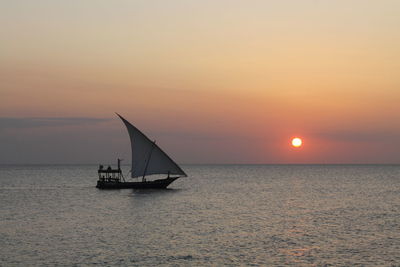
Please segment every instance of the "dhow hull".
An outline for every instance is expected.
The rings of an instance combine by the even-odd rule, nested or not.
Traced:
[[[126,182],[104,181],[100,181],[102,180],[97,181],[97,183],[96,187],[100,189],[164,189],[166,188],[179,177],[169,177],[171,178],[160,179],[151,181],[133,182]]]

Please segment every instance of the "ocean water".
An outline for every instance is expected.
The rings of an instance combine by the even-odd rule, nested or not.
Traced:
[[[189,177],[176,180],[168,190],[136,191],[130,189],[118,190],[99,190],[95,188],[97,177],[97,166],[0,166],[0,266],[84,266],[88,265],[109,266],[260,266],[400,266],[400,165],[259,165],[183,166]]]

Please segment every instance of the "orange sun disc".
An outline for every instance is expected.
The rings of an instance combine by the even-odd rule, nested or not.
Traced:
[[[302,140],[300,138],[296,137],[297,138],[293,138],[292,141],[292,146],[295,147],[301,147],[302,143]]]

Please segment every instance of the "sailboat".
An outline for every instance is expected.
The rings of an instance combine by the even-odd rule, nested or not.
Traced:
[[[170,158],[156,143],[150,139],[143,133],[120,115],[117,114],[126,126],[130,137],[132,154],[131,172],[131,178],[138,178],[138,181],[125,181],[120,165],[121,160],[118,158],[118,169],[112,169],[111,167],[105,168],[100,164],[98,171],[99,178],[96,187],[100,189],[121,189],[125,188],[142,189],[161,189],[165,188],[177,179],[181,177],[187,177],[186,173],[181,169],[179,165]],[[152,180],[147,180],[146,177],[150,175],[156,175],[158,174],[166,174],[167,178]]]

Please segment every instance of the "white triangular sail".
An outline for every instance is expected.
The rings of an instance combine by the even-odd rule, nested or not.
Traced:
[[[139,177],[146,175],[157,174],[173,174],[178,175],[187,176],[185,172],[163,151],[158,146],[155,142],[152,141],[139,130],[121,116],[117,114],[122,120],[126,126],[130,137],[131,143],[132,155],[131,176],[132,178]]]

